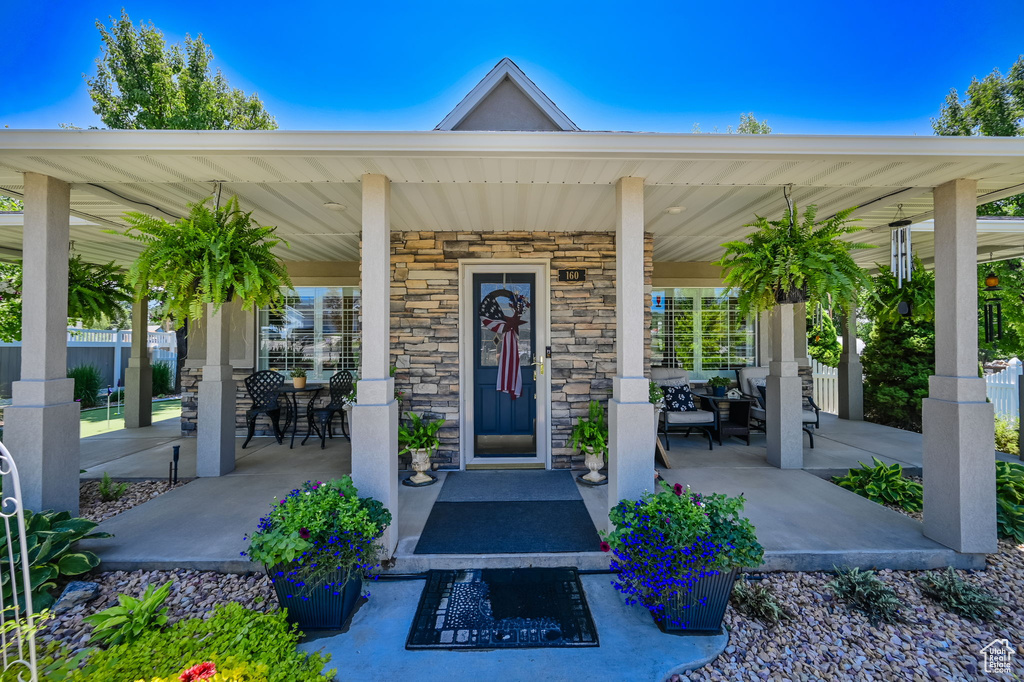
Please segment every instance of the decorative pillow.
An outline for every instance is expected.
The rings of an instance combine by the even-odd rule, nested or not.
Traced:
[[[754,395],[757,396],[757,390],[759,386],[766,386],[766,378],[762,377],[758,378],[753,378],[749,379],[750,384]]]
[[[693,411],[697,409],[694,402],[689,386],[684,385],[682,386],[663,386],[665,407],[666,411]]]

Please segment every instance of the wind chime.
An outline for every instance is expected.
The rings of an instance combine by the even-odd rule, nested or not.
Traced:
[[[911,227],[912,221],[903,215],[903,205],[899,204],[893,221],[888,224],[891,229],[891,240],[890,269],[896,280],[897,288],[902,289],[904,281],[910,282],[912,278],[913,264],[913,257],[911,237]],[[905,317],[912,313],[910,302],[902,299],[898,305],[898,312]]]
[[[985,298],[983,304],[983,316],[986,344],[1002,338],[1002,329],[1003,325],[1001,303],[1002,299],[997,293],[1002,291],[999,278],[991,269],[986,276],[984,282],[986,286],[983,291],[987,294],[997,294],[989,298]]]

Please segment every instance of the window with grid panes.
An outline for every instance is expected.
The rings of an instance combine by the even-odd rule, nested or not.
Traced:
[[[258,368],[286,372],[298,368],[307,369],[307,377],[310,382],[325,382],[339,370],[358,370],[360,337],[359,324],[360,293],[358,287],[298,287],[285,293],[282,306],[277,310],[266,308],[259,310]]]
[[[672,288],[652,291],[652,366],[682,368],[690,371],[692,379],[701,380],[718,375],[731,377],[734,369],[755,364],[755,336],[753,319],[742,316],[738,311],[737,294],[734,290],[722,288]]]

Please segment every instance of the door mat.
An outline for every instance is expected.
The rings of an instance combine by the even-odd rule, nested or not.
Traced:
[[[507,470],[486,470],[482,471],[452,471],[447,474],[437,502],[492,502],[560,500],[578,500],[582,498],[572,472],[568,470]]]
[[[413,554],[494,554],[515,553],[594,552],[599,550],[600,538],[584,502],[579,500],[495,502],[436,502],[432,508]]]
[[[526,568],[513,569],[430,570],[406,643],[406,649],[433,649],[462,650],[477,649],[599,647],[598,636],[577,571],[573,568]]]

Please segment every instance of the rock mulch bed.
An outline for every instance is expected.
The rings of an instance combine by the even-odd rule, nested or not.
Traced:
[[[79,516],[97,522],[105,520],[169,491],[171,487],[167,480],[150,480],[135,482],[128,482],[128,487],[123,495],[116,500],[107,502],[103,501],[99,493],[100,481],[92,480],[80,483],[80,511]],[[190,481],[186,480],[180,480],[175,487],[181,487]],[[111,484],[115,486],[119,484],[115,482]]]
[[[148,585],[160,586],[169,581],[173,581],[170,595],[165,603],[169,623],[192,617],[208,617],[216,605],[236,601],[253,610],[268,611],[278,608],[271,581],[263,574],[240,575],[186,570],[170,571],[121,571],[102,573],[84,578],[98,583],[100,587],[99,595],[87,603],[78,605],[47,623],[40,636],[44,642],[57,638],[75,649],[86,647],[93,627],[82,621],[84,617],[115,605],[118,593],[141,597]]]
[[[1008,639],[1013,646],[1019,647],[1024,625],[1024,547],[1002,541],[999,553],[989,557],[987,571],[957,573],[994,593],[1007,604],[993,623],[977,623],[950,613],[923,596],[915,581],[920,572],[881,571],[876,574],[908,604],[907,624],[872,626],[862,614],[847,610],[825,586],[833,577],[822,573],[765,573],[762,580],[772,587],[793,618],[773,627],[743,616],[730,605],[725,620],[732,633],[728,647],[720,657],[703,668],[673,680],[731,681],[736,680],[937,680],[1016,679],[984,674],[982,648],[997,639]],[[1018,674],[1024,662],[1017,660]]]

